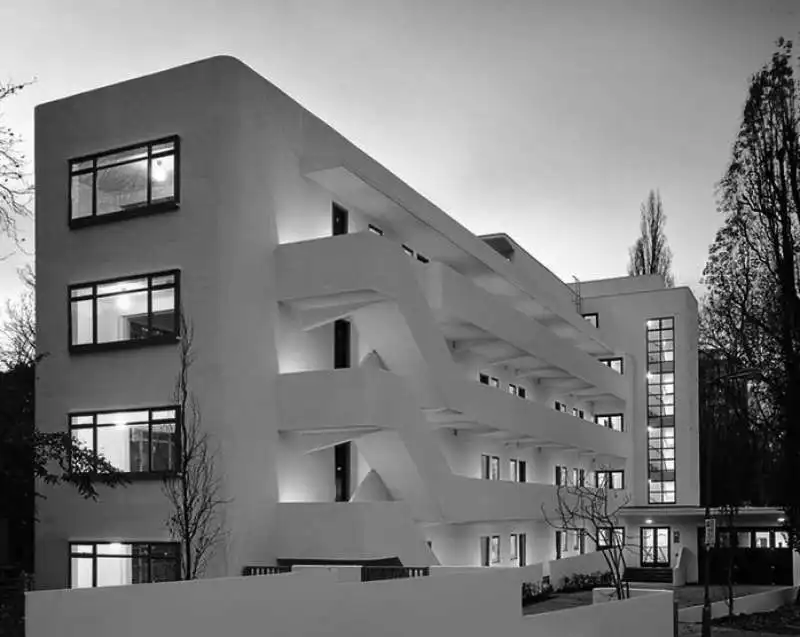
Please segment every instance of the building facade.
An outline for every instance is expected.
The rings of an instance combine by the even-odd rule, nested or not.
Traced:
[[[660,277],[619,278],[566,285],[506,235],[475,236],[249,68],[231,57],[217,57],[42,105],[36,111],[37,313],[40,363],[36,411],[40,430],[65,431],[132,477],[129,487],[102,491],[98,502],[84,501],[66,488],[45,489],[37,532],[37,581],[42,588],[81,587],[172,579],[180,552],[165,528],[169,508],[160,484],[177,470],[179,406],[173,397],[182,322],[193,328],[195,358],[189,382],[201,408],[203,426],[218,446],[218,466],[224,487],[226,539],[207,568],[209,576],[239,574],[244,566],[296,561],[399,559],[404,565],[525,565],[595,550],[579,533],[556,532],[547,519],[558,503],[558,485],[604,484],[614,502],[627,504],[621,517],[634,566],[674,566],[682,546],[697,553],[697,520],[674,516],[698,505],[697,304],[688,288],[666,288]]]

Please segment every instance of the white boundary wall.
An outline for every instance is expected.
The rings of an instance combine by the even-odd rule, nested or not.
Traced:
[[[596,551],[581,555],[548,562],[545,566],[544,571],[544,575],[549,575],[551,584],[554,588],[558,588],[561,581],[566,577],[575,574],[589,574],[597,571],[604,572],[610,570],[601,551]]]
[[[547,637],[564,634],[589,637],[637,635],[646,624],[649,637],[673,637],[672,593],[660,591],[635,599],[531,616],[522,616],[519,575],[509,576],[510,569],[484,569],[482,574],[464,573],[366,583],[342,581],[334,569],[324,568],[283,575],[219,579],[92,589],[45,591],[26,594],[27,637],[49,637],[60,634],[86,637],[162,635],[173,637],[215,637],[228,634],[263,634],[272,637],[320,637],[330,635],[408,637],[434,634],[438,637],[484,637],[488,634],[501,634],[505,637]]]

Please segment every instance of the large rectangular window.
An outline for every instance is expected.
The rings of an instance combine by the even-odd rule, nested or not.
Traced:
[[[620,470],[601,470],[595,472],[595,488],[614,489],[624,489],[624,471]]]
[[[617,414],[599,414],[595,415],[595,423],[602,426],[609,428],[616,431],[624,431],[624,419],[623,414]]]
[[[154,474],[161,475],[177,471],[178,459],[178,409],[174,407],[129,410],[75,413],[69,416],[70,433],[77,443],[92,453],[96,460],[99,455],[121,472],[133,474]],[[71,470],[83,469],[72,465]]]
[[[646,381],[648,413],[647,427],[648,451],[648,497],[651,504],[676,503],[675,444],[675,401],[674,322],[673,318],[649,319],[646,324],[648,360]]]
[[[611,546],[620,547],[625,546],[625,527],[613,527],[597,527],[597,550],[613,547]]]
[[[623,358],[619,357],[612,358],[604,358],[598,359],[602,364],[610,368],[620,374],[623,374],[624,370]]]
[[[176,543],[157,542],[137,543],[104,542],[70,543],[70,588],[84,588],[158,582],[175,581],[180,578],[180,546]]]
[[[75,227],[132,216],[162,211],[176,208],[179,200],[179,141],[176,136],[155,141],[75,159],[70,161],[70,226]]]
[[[179,332],[179,270],[69,286],[70,351],[79,351],[95,349],[115,348],[122,346],[152,344],[177,341]]]

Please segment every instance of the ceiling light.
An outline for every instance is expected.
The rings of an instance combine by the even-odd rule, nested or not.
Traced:
[[[151,175],[153,180],[159,182],[164,182],[167,178],[167,169],[164,167],[161,159],[158,159],[153,162],[151,170]]]
[[[653,523],[653,520],[648,518],[648,519],[645,520],[645,523],[649,525]]]
[[[779,517],[778,520],[779,523],[783,523],[785,522],[785,518],[783,517]]]
[[[129,310],[131,306],[131,302],[130,295],[126,294],[122,294],[116,298],[116,304],[118,309],[124,311]]]

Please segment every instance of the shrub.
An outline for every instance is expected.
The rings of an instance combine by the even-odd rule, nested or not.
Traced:
[[[603,572],[597,571],[590,574],[577,573],[570,576],[565,576],[561,581],[557,591],[558,592],[568,593],[582,591],[591,590],[599,586],[608,586],[612,584],[613,580],[611,571]]]
[[[543,601],[552,596],[553,590],[548,582],[537,583],[533,582],[524,582],[522,585],[522,605],[524,606]]]

